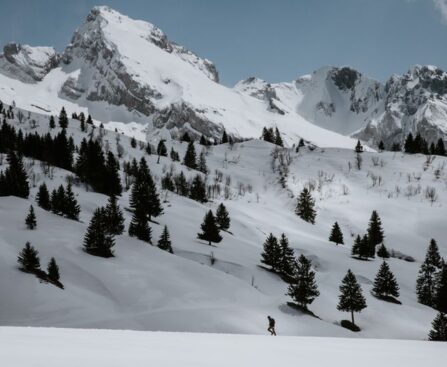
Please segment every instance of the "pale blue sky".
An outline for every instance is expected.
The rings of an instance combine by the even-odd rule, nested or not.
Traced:
[[[108,5],[129,16],[151,22],[160,27],[169,38],[216,63],[223,83],[229,85],[250,76],[257,76],[272,82],[288,81],[326,65],[349,65],[374,78],[384,80],[392,74],[405,72],[412,64],[433,64],[447,70],[447,0],[256,0],[157,0],[116,0],[99,2],[87,0],[2,0],[0,6],[0,45],[13,41],[35,45],[55,46],[59,50],[63,50],[75,28],[83,22],[90,9],[95,5]]]

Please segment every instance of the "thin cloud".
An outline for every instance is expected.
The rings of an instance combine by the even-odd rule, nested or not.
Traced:
[[[447,0],[433,0],[433,2],[438,10],[440,10],[442,16],[445,22],[447,22]]]

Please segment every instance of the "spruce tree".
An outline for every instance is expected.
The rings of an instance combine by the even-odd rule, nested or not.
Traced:
[[[145,211],[143,207],[137,206],[134,210],[128,232],[131,237],[135,237],[141,240],[146,242],[151,243],[151,229],[149,226],[148,219]]]
[[[280,253],[281,254],[279,262],[279,271],[284,275],[288,276],[292,276],[295,270],[296,263],[294,255],[294,250],[289,246],[289,242],[287,238],[283,232],[279,241]]]
[[[130,144],[132,148],[136,148],[137,144],[137,142],[135,138],[136,137],[132,137],[130,141]]]
[[[434,305],[437,310],[447,315],[447,263],[443,262],[441,270],[437,273],[436,278],[436,283],[434,299]]]
[[[67,114],[64,107],[62,107],[62,108],[59,115],[59,126],[64,129],[66,129],[68,126],[68,119]]]
[[[208,169],[206,160],[205,156],[205,152],[206,151],[202,150],[199,156],[199,159],[197,168],[198,170],[206,175],[208,173]]]
[[[25,220],[25,223],[28,229],[32,230],[36,228],[37,224],[36,218],[33,206],[31,205],[27,216]]]
[[[197,165],[196,154],[194,144],[191,140],[188,144],[187,150],[184,157],[183,162],[184,165],[189,168],[193,169],[197,169]]]
[[[437,243],[435,239],[431,239],[429,246],[427,250],[426,257],[425,259],[426,263],[438,269],[441,269],[442,265],[442,261]]]
[[[360,285],[359,285],[355,276],[349,269],[347,273],[343,279],[340,288],[339,302],[337,308],[339,311],[350,312],[352,324],[355,324],[354,316],[354,312],[360,312],[367,307],[365,298],[364,297]]]
[[[180,161],[178,152],[176,152],[171,146],[170,157],[172,161]]]
[[[29,242],[26,242],[25,246],[19,254],[18,259],[18,263],[21,270],[25,272],[34,272],[40,269],[40,260],[38,256],[38,251],[32,246],[31,246]]]
[[[113,195],[109,197],[107,205],[105,208],[105,213],[107,232],[112,235],[121,235],[124,230],[124,217],[122,212],[117,202],[117,197]]]
[[[445,313],[439,312],[435,318],[432,323],[432,328],[429,333],[428,337],[430,341],[447,341],[447,317]]]
[[[200,175],[196,175],[193,180],[191,184],[189,197],[194,200],[203,203],[207,202],[206,186]]]
[[[29,187],[27,174],[24,167],[23,162],[21,155],[16,154],[14,151],[10,151],[7,157],[7,161],[9,165],[3,174],[2,183],[3,188],[2,189],[3,192],[0,192],[0,196],[7,196],[11,195],[23,198],[28,198],[29,194]]]
[[[55,127],[55,121],[54,116],[51,115],[49,119],[49,127],[50,129],[54,129]]]
[[[315,202],[307,188],[304,188],[300,194],[297,204],[295,212],[300,218],[309,223],[314,224],[316,216],[315,206]]]
[[[200,145],[207,146],[208,144],[208,142],[203,134],[202,134],[200,138],[199,143]]]
[[[113,236],[108,233],[105,222],[105,208],[97,208],[94,212],[86,233],[84,237],[84,251],[91,255],[107,258],[114,256],[112,248],[115,245]]]
[[[390,255],[384,243],[383,243],[378,247],[377,252],[377,256],[383,259],[387,259],[390,258]]]
[[[336,243],[336,245],[340,244],[344,244],[343,235],[339,226],[337,222],[335,222],[332,228],[331,233],[329,239],[329,241]]]
[[[375,295],[380,297],[387,296],[399,297],[399,287],[395,278],[387,262],[383,261],[383,262],[376,276],[374,281],[373,292]]]
[[[176,193],[182,196],[188,196],[189,192],[189,187],[183,172],[182,170],[179,175],[175,176],[175,179]],[[206,191],[205,193],[205,202],[206,200]],[[201,181],[200,177],[199,178]]]
[[[73,192],[72,189],[71,183],[68,183],[66,188],[65,191],[65,195],[63,207],[64,209],[63,213],[68,219],[79,220],[80,208],[75,197]]]
[[[407,153],[411,154],[415,153],[414,140],[412,133],[410,132],[407,137],[404,144],[404,152]]]
[[[226,208],[222,202],[218,207],[216,211],[216,222],[220,230],[224,230],[225,231],[229,229],[230,227],[230,219],[229,214]]]
[[[163,139],[159,141],[157,148],[157,155],[160,156],[167,156],[167,149],[165,143],[165,139],[164,141]]]
[[[224,129],[221,141],[222,144],[228,143],[229,139],[228,141],[228,137],[225,129]]]
[[[367,233],[370,244],[374,249],[374,254],[375,252],[375,246],[383,242],[384,238],[384,232],[383,232],[381,220],[376,210],[373,210],[369,223]]]
[[[293,276],[293,280],[288,289],[288,294],[295,302],[299,304],[302,308],[307,309],[307,306],[313,302],[315,298],[319,296],[319,292],[316,284],[315,277],[315,272],[311,268],[311,263],[304,255],[300,255],[297,261],[295,269]]]
[[[362,144],[361,144],[360,140],[358,140],[356,145],[355,148],[355,152],[358,153],[362,153],[364,149],[363,148]]]
[[[188,132],[185,132],[182,137],[181,140],[181,142],[188,142],[188,143],[192,141],[190,136],[189,136]]]
[[[438,155],[442,156],[446,156],[446,151],[444,143],[442,138],[439,138],[439,139],[436,145],[435,150],[435,154]]]
[[[105,170],[104,179],[106,183],[104,193],[111,196],[116,195],[121,195],[122,189],[121,180],[119,172],[120,167],[119,162],[111,151],[107,152],[107,158],[105,166]]]
[[[279,146],[283,147],[284,144],[283,143],[279,129],[276,126],[275,131],[275,135],[274,139],[275,139],[274,143]]]
[[[45,210],[49,211],[51,209],[50,196],[47,187],[45,183],[44,183],[39,186],[39,190],[36,196],[36,201],[37,199],[38,206]]]
[[[208,242],[210,246],[212,242],[216,243],[219,243],[222,239],[221,235],[220,235],[218,226],[217,226],[215,218],[211,210],[209,210],[207,214],[205,216],[202,225],[201,223],[201,228],[202,232],[198,234],[198,238],[203,240],[208,241]]]
[[[357,235],[356,240],[355,238],[354,243],[352,247],[351,254],[352,256],[356,256],[360,257],[361,249],[361,240],[362,242],[360,235]]]
[[[52,257],[49,262],[47,268],[47,273],[48,277],[51,281],[58,282],[60,278],[59,268],[54,258],[55,257]]]
[[[281,248],[276,237],[271,233],[266,239],[263,246],[263,252],[261,255],[261,261],[262,263],[271,267],[273,271],[279,271],[281,267],[282,254]]]
[[[360,250],[359,257],[365,259],[370,258],[374,258],[375,256],[375,246],[371,246],[370,240],[369,239],[367,235],[365,234],[362,238],[360,245]]]
[[[379,151],[384,151],[385,149],[385,147],[383,142],[382,139],[379,143],[378,147],[379,149]]]
[[[436,286],[435,271],[436,269],[425,260],[420,267],[419,273],[416,284],[416,291],[418,302],[425,305],[432,307],[434,306],[434,302]]]
[[[172,246],[171,242],[170,237],[167,226],[165,225],[162,233],[159,240],[157,245],[158,247],[159,248],[172,254],[173,252]]]

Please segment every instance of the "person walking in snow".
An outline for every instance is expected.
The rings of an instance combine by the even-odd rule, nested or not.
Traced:
[[[269,334],[276,336],[275,325],[275,321],[272,317],[268,316],[267,316],[269,324],[269,326],[267,330],[271,333]]]

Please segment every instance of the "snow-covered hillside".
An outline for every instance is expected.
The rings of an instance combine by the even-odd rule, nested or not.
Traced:
[[[277,319],[277,334],[352,337],[426,339],[436,311],[417,302],[415,291],[416,276],[431,238],[437,238],[442,256],[446,257],[445,229],[447,172],[445,168],[446,158],[439,157],[429,160],[424,156],[398,153],[362,153],[362,170],[356,169],[354,149],[302,147],[298,153],[291,149],[279,150],[272,144],[257,139],[232,145],[224,144],[205,148],[209,173],[207,183],[219,183],[221,191],[207,203],[203,204],[167,191],[162,191],[164,214],[156,219],[159,224],[151,224],[154,243],[158,239],[165,224],[169,227],[174,250],[174,256],[124,234],[116,238],[115,258],[105,259],[91,256],[82,251],[82,241],[93,211],[108,201],[106,196],[86,190],[84,184],[73,187],[82,210],[79,222],[66,219],[38,208],[35,201],[38,186],[45,181],[50,190],[64,182],[69,172],[56,168],[49,178],[38,161],[25,159],[31,186],[31,195],[27,200],[14,197],[0,197],[0,325],[39,326],[265,334],[267,314]],[[321,294],[310,307],[320,319],[305,315],[287,306],[287,284],[277,276],[259,267],[263,243],[270,231],[277,236],[285,232],[297,256],[303,254],[311,260],[317,274],[317,283]],[[378,210],[384,226],[387,247],[415,259],[413,263],[393,258],[388,261],[400,285],[402,306],[382,301],[369,294],[381,260],[361,261],[350,257],[354,234],[364,234],[372,210]],[[169,170],[191,177],[198,173],[168,158],[149,155],[141,147],[132,148],[126,136],[98,128],[88,133],[81,133],[79,121],[70,119],[67,133],[78,146],[83,137],[91,136],[102,141],[103,146],[116,153],[118,143],[123,147],[122,162],[145,157],[160,189],[160,177]],[[349,268],[356,274],[369,306],[355,318],[363,331],[354,334],[338,325],[347,315],[336,310],[341,279]],[[27,240],[39,250],[43,266],[54,256],[59,264],[64,290],[39,281],[31,275],[20,272],[17,267],[17,256]],[[196,237],[206,210],[215,208],[224,201],[231,218],[231,233],[224,233],[222,242],[211,247]],[[307,223],[294,214],[297,196],[305,185],[314,188],[311,192],[317,203],[316,225]],[[48,133],[48,118],[44,115],[26,114],[22,123],[12,119],[7,121],[25,132]],[[347,244],[337,246],[327,240],[334,221],[340,224]],[[278,159],[272,160],[281,152],[287,157],[288,171],[284,188],[279,181]],[[36,230],[25,229],[24,218],[31,203],[35,206],[38,225]],[[168,152],[172,146],[183,157],[188,143],[168,139]],[[427,187],[435,187],[438,197],[433,204],[425,196]],[[129,208],[129,190],[118,201],[122,208]],[[125,209],[126,231],[132,214]],[[0,170],[7,166],[5,158]],[[197,153],[203,148],[196,144]],[[50,130],[53,135],[61,129]]]
[[[350,340],[334,338],[270,337],[198,334],[184,333],[154,333],[127,331],[82,330],[32,328],[0,328],[0,358],[3,362],[16,367],[39,366],[54,367],[63,365],[67,367],[88,366],[120,367],[124,365],[130,365],[134,367],[145,367],[149,365],[176,367],[181,365],[205,367],[248,366],[269,367],[273,365],[291,365],[298,361],[302,364],[313,366],[354,367],[361,361],[362,366],[368,367],[402,365],[408,367],[431,366],[440,365],[447,357],[447,350],[443,344],[411,341],[383,340]]]

